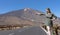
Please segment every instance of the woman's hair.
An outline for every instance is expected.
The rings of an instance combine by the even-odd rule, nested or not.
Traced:
[[[46,8],[47,12],[46,10],[47,13],[51,13],[50,8]]]

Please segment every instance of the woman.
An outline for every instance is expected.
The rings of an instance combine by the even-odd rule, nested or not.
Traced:
[[[56,19],[56,16],[53,14],[51,12],[49,8],[47,8],[46,11],[46,19],[45,23],[48,33],[48,35],[53,35],[53,21],[52,20]]]

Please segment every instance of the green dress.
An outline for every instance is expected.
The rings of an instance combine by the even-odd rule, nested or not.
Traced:
[[[52,20],[50,18],[46,18],[45,23],[46,26],[51,26],[49,27],[53,26]]]
[[[47,26],[51,26],[49,27],[53,26],[53,22],[54,21],[50,20],[54,18],[52,17],[56,18],[56,16],[50,13],[49,13],[47,14],[46,15],[45,25]]]

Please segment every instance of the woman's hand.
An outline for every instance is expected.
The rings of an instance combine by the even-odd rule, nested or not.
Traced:
[[[54,19],[50,19],[53,21],[55,21],[55,18],[52,18]]]

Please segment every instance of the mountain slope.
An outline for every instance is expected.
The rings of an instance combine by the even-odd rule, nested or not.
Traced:
[[[10,12],[9,12],[5,14],[0,15],[0,24],[4,25],[5,24],[25,24],[23,23],[28,24],[29,24],[29,23],[33,25],[35,24],[36,25],[40,25],[42,22],[43,24],[46,19],[45,15],[40,16],[39,14],[43,13],[43,12],[36,10],[34,10],[30,8],[25,8],[23,9],[14,11]],[[60,20],[58,19],[59,20],[55,20],[54,23],[56,23],[60,24]]]

